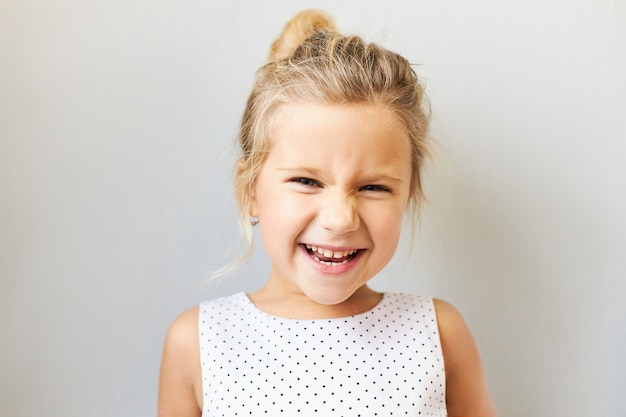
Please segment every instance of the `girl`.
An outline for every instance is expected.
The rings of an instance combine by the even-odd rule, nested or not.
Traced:
[[[495,417],[476,347],[460,314],[446,302],[422,296],[375,292],[366,284],[390,261],[397,247],[405,211],[415,212],[422,197],[421,170],[429,150],[427,135],[429,119],[422,102],[423,90],[409,63],[399,55],[357,37],[339,35],[331,19],[319,10],[298,13],[271,47],[269,63],[261,68],[245,109],[239,139],[242,154],[236,170],[236,193],[250,240],[252,226],[259,225],[262,241],[273,264],[265,287],[251,294],[240,293],[204,303],[178,317],[168,332],[163,355],[159,394],[159,416],[315,415],[328,416],[416,415]]]

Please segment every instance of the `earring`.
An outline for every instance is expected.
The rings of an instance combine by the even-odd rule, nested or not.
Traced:
[[[258,225],[259,224],[259,220],[254,218],[250,218],[250,225],[253,227]]]

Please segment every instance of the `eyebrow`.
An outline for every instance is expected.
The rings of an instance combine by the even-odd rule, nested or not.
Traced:
[[[402,183],[404,182],[402,179],[382,174],[383,175],[373,175],[369,177],[365,177],[368,179],[367,182],[374,182],[383,181],[383,182],[387,181],[392,182]]]
[[[316,176],[320,175],[320,171],[315,169],[302,167],[297,167],[299,168],[277,168],[278,171],[282,171],[289,172],[293,171],[294,172],[306,172],[312,175]]]
[[[384,174],[373,174],[371,175],[366,175],[364,176],[366,180],[363,182],[375,182],[382,181],[395,182],[400,184],[404,182],[402,179],[391,176]],[[302,168],[277,168],[278,171],[299,173],[305,173],[314,177],[321,177],[320,171],[316,169],[310,168],[300,167]]]

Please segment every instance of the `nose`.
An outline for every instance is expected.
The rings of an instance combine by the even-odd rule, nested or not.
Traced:
[[[345,234],[357,230],[360,224],[360,219],[358,215],[357,206],[355,199],[347,196],[331,195],[325,200],[319,212],[318,217],[321,227],[336,234]]]

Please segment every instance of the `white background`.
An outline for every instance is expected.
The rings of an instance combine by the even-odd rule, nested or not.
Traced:
[[[270,43],[295,11],[315,5],[332,13],[342,29],[395,49],[419,65],[433,108],[433,133],[439,143],[438,162],[426,181],[432,206],[422,214],[422,225],[410,257],[403,247],[395,264],[373,283],[377,289],[422,292],[450,300],[464,313],[481,349],[492,393],[501,417],[626,416],[626,146],[626,9],[624,0],[426,1],[277,1],[219,2],[207,0],[0,0],[0,416],[15,417],[155,416],[159,360],[166,328],[178,313],[204,299],[261,286],[269,267],[259,247],[251,264],[232,276],[206,285],[206,277],[237,254],[236,218],[230,189],[234,156],[232,142],[256,68],[263,63]]]

